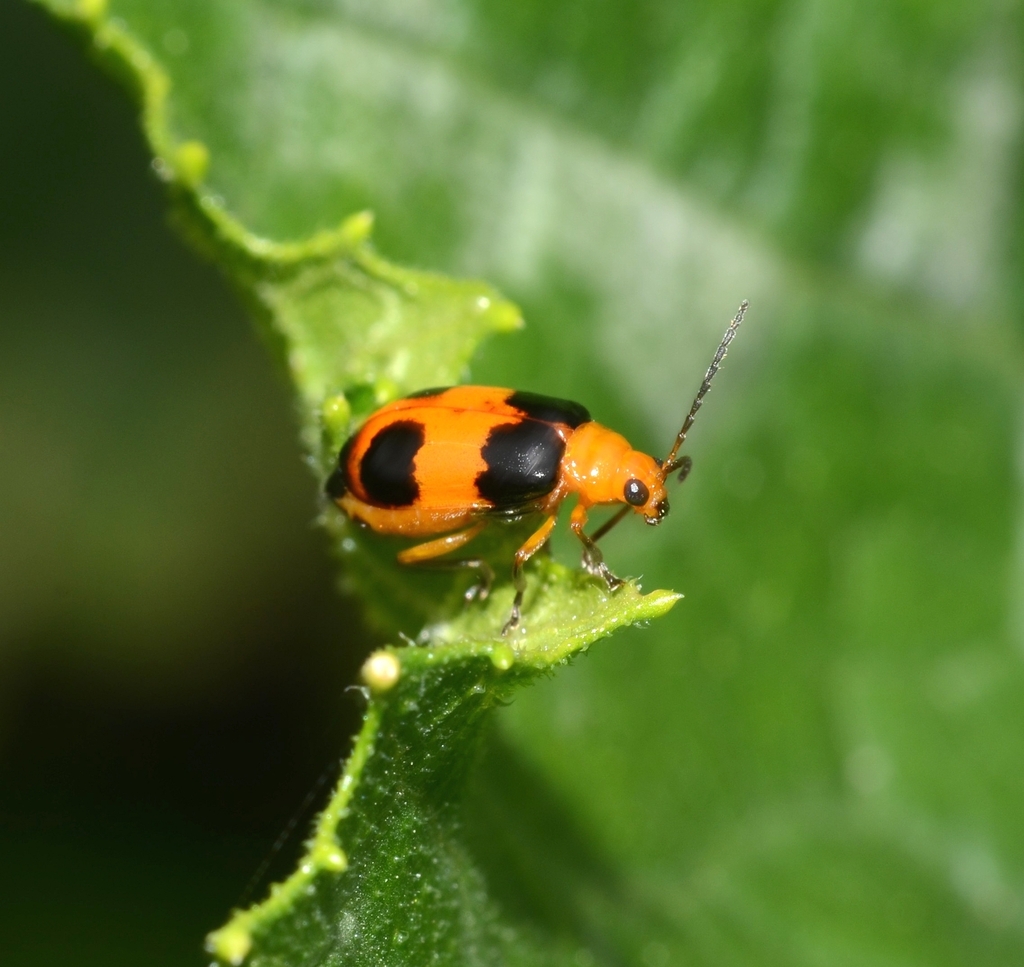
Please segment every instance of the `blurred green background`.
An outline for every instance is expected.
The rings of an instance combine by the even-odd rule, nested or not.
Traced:
[[[546,869],[513,859],[544,851],[508,775],[494,777],[475,801],[479,860],[512,919],[564,938],[572,964],[1016,964],[1024,957],[1024,559],[1020,518],[1020,303],[1024,248],[1020,7],[1008,2],[711,3],[271,2],[245,5],[126,1],[114,4],[173,74],[175,129],[211,147],[210,186],[253,231],[298,238],[366,205],[377,212],[376,244],[389,259],[493,281],[524,307],[528,329],[487,343],[472,369],[473,378],[575,398],[652,453],[665,449],[735,304],[749,297],[753,311],[692,438],[695,472],[660,530],[624,526],[607,541],[613,567],[687,594],[667,620],[618,637],[502,711],[501,734],[539,798],[550,797],[595,858],[589,879],[553,849]],[[174,237],[129,102],[37,8],[9,3],[0,10],[0,319],[0,959],[6,964],[201,963],[200,936],[221,921],[325,769],[332,780],[360,709],[346,689],[373,637],[359,630],[359,603],[336,596],[312,479],[298,457],[287,392],[223,280]],[[270,876],[287,868],[295,844],[279,852]]]
[[[363,651],[357,608],[337,596],[325,537],[313,525],[317,496],[296,444],[289,392],[219,274],[196,258],[166,225],[166,198],[151,171],[133,110],[122,90],[83,58],[80,45],[27,3],[0,8],[0,181],[0,277],[0,812],[0,962],[6,964],[201,964],[201,937],[223,919],[325,770],[332,784],[362,710],[344,690],[354,679]],[[274,873],[287,873],[312,814],[309,807]]]

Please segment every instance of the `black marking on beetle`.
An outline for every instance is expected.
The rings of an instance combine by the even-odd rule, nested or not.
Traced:
[[[412,505],[419,495],[419,486],[414,475],[414,459],[424,442],[425,428],[420,422],[413,420],[400,420],[385,426],[374,437],[362,457],[358,469],[360,480],[370,502],[380,507],[398,507]]]
[[[526,417],[546,423],[566,424],[574,429],[583,423],[590,422],[591,418],[588,410],[580,404],[566,400],[528,392],[516,391],[507,397],[506,404],[523,413]]]
[[[453,387],[435,387],[421,390],[407,395],[403,399],[420,399],[438,396],[442,394]]]
[[[349,459],[357,434],[353,434],[345,443],[340,451],[336,467],[325,484],[325,493],[334,500],[338,500],[347,492],[352,491],[352,482],[349,472]]]
[[[524,420],[514,423],[496,425],[490,432],[481,453],[488,469],[478,474],[475,482],[478,494],[500,509],[522,505],[546,495],[552,491],[556,483],[565,444],[558,432],[550,424],[531,420]]]
[[[342,468],[338,467],[332,473],[327,480],[325,486],[325,493],[332,499],[336,501],[340,499],[348,490],[346,475]]]

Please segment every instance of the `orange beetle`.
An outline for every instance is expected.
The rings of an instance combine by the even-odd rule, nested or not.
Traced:
[[[399,563],[476,568],[484,580],[469,593],[485,597],[494,574],[481,558],[437,563],[436,559],[467,544],[494,519],[517,519],[536,512],[545,516],[543,522],[515,554],[513,564],[514,606],[502,634],[517,626],[525,588],[524,565],[549,539],[561,501],[574,493],[578,499],[570,518],[570,528],[583,544],[583,568],[602,577],[612,591],[624,582],[609,571],[596,542],[632,509],[654,526],[669,512],[665,481],[678,469],[682,481],[690,469],[690,458],[677,455],[747,309],[744,301],[727,330],[667,458],[661,461],[633,449],[623,436],[592,421],[586,408],[573,402],[503,388],[464,386],[423,390],[378,409],[341,448],[337,468],[326,483],[326,492],[349,517],[380,533],[433,538],[398,553]],[[589,507],[625,503],[623,508],[591,536],[585,533]]]

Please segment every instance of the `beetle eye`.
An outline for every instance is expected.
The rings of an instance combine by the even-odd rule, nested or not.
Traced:
[[[627,482],[624,488],[624,498],[627,503],[635,507],[643,506],[649,500],[649,492],[647,487],[639,480],[635,478],[630,478]]]

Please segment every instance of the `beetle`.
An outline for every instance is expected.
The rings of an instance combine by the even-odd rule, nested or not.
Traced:
[[[578,498],[570,517],[570,528],[583,545],[583,567],[613,590],[625,583],[607,567],[596,542],[632,510],[655,526],[669,513],[666,480],[677,471],[682,482],[691,467],[690,458],[677,456],[748,307],[744,301],[727,329],[668,456],[662,461],[633,449],[624,437],[592,420],[584,406],[565,400],[503,388],[466,385],[422,390],[381,407],[345,442],[324,490],[351,519],[379,533],[429,539],[401,551],[396,557],[401,564],[476,568],[483,582],[466,596],[486,596],[494,573],[483,559],[437,561],[443,556],[465,546],[495,519],[514,520],[536,513],[544,516],[541,524],[514,554],[512,573],[515,595],[511,614],[503,629],[504,636],[519,624],[526,585],[524,566],[549,540],[560,504],[572,494]],[[590,507],[617,504],[625,505],[591,536],[585,532]]]

